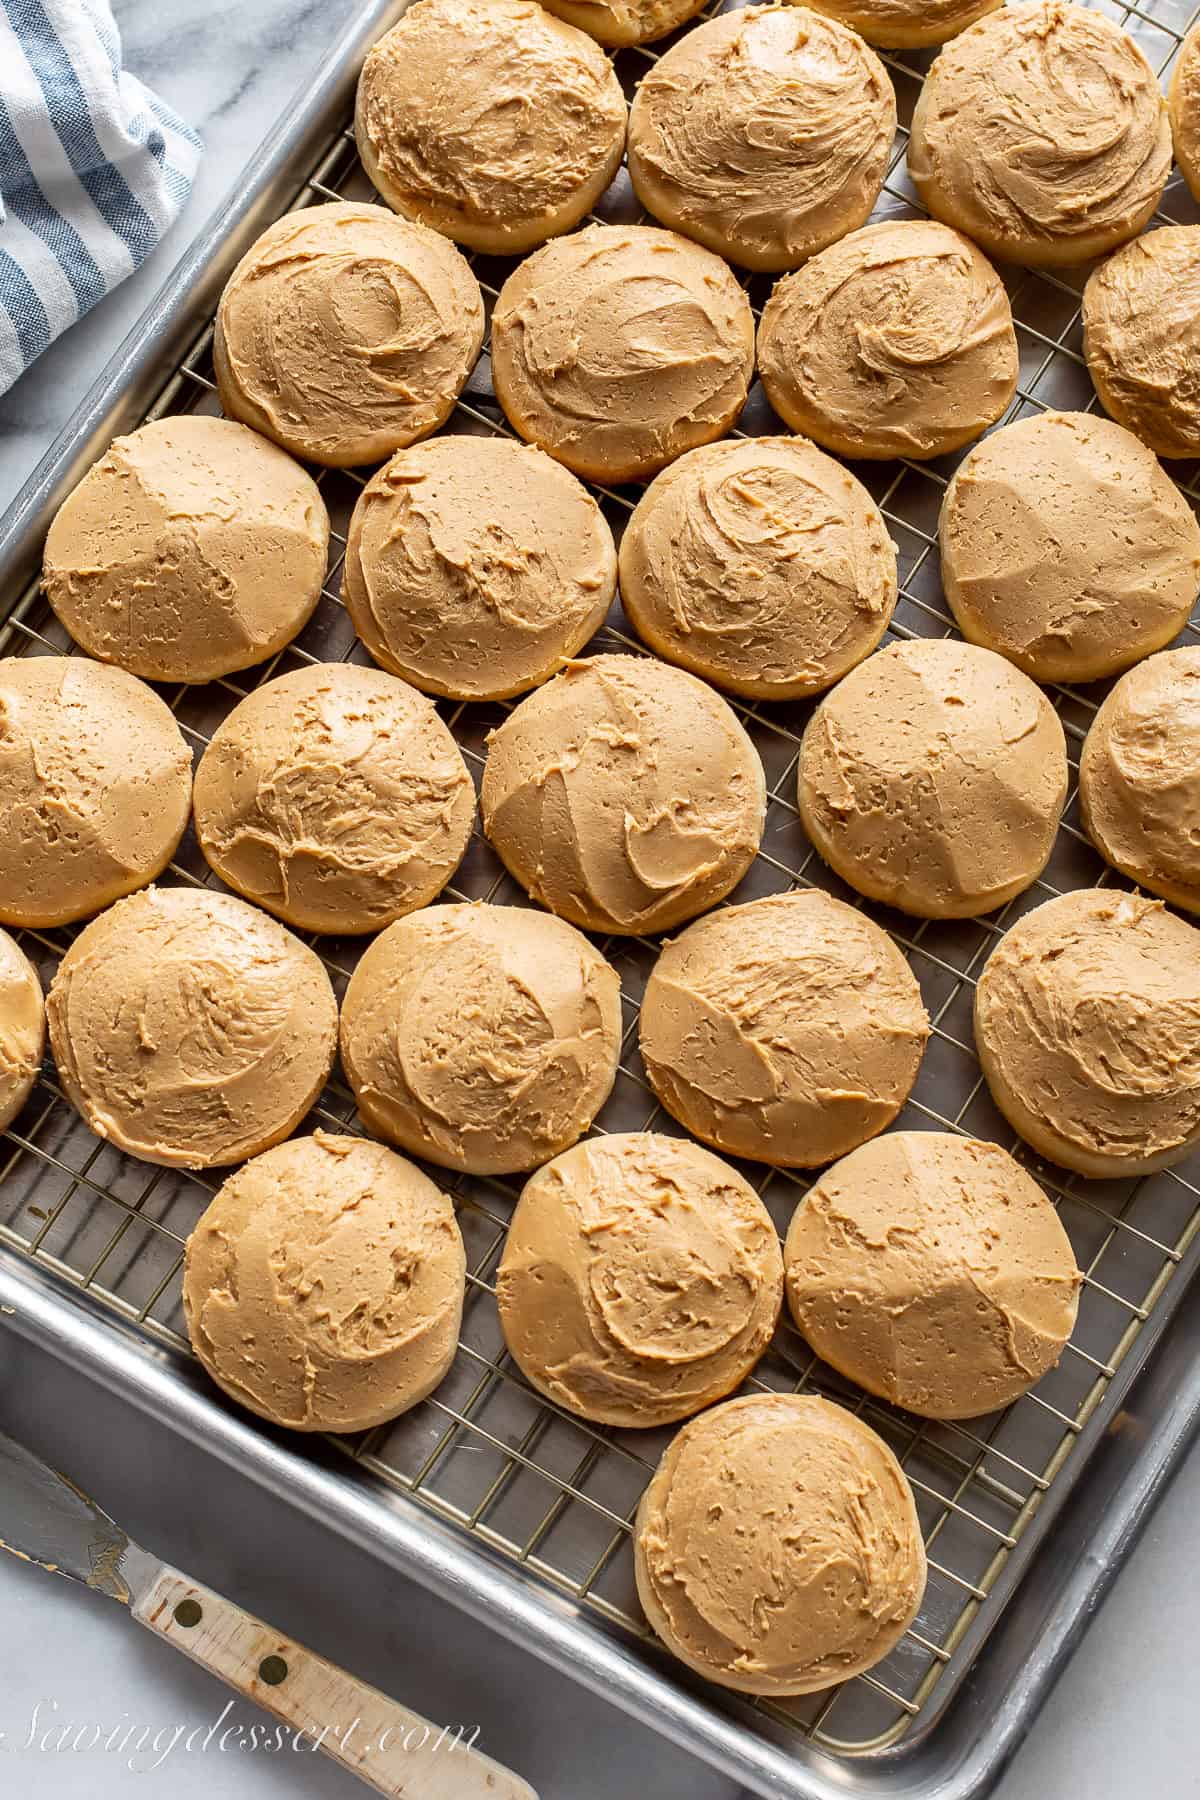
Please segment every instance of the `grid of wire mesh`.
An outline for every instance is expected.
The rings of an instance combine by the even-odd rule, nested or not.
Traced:
[[[964,1664],[956,1649],[1016,1547],[1164,1294],[1200,1224],[1200,1158],[1140,1181],[1085,1181],[1033,1162],[992,1106],[973,1049],[971,1015],[975,978],[992,945],[1013,920],[1057,891],[1120,880],[1097,859],[1078,825],[1077,754],[1103,689],[1054,689],[1072,757],[1072,796],[1044,877],[1000,914],[981,920],[918,923],[862,902],[822,865],[804,837],[794,800],[796,758],[808,706],[737,706],[766,768],[769,803],[762,850],[733,900],[815,884],[869,911],[899,942],[921,986],[934,1030],[916,1087],[898,1125],[993,1137],[1032,1165],[1057,1206],[1085,1276],[1077,1328],[1059,1366],[1005,1413],[964,1424],[924,1423],[871,1400],[817,1360],[786,1321],[746,1388],[820,1392],[862,1413],[894,1446],[914,1488],[929,1553],[930,1583],[918,1621],[882,1665],[838,1688],[789,1702],[726,1702],[777,1736],[800,1732],[829,1748],[861,1752],[902,1738],[937,1690],[943,1700]],[[670,1433],[598,1429],[555,1408],[529,1389],[504,1351],[492,1281],[519,1184],[434,1174],[454,1191],[468,1253],[468,1291],[459,1356],[439,1390],[403,1419],[342,1445],[351,1463],[371,1472],[521,1564],[611,1627],[650,1640],[634,1592],[630,1536],[636,1505]],[[157,1339],[187,1350],[178,1287],[184,1242],[220,1178],[151,1167],[121,1155],[89,1132],[65,1100],[48,1065],[27,1107],[0,1141],[0,1242],[49,1266]],[[313,660],[367,660],[338,597],[348,518],[366,477],[353,471],[318,473],[333,525],[330,568],[319,609],[294,645],[257,671],[201,687],[162,688],[197,756],[231,706],[262,681]],[[1084,273],[1007,272],[1021,355],[1021,379],[1009,419],[1049,407],[1096,408],[1082,355],[1079,303]],[[899,462],[855,467],[883,510],[899,552],[901,596],[889,638],[948,635],[953,628],[941,592],[935,536],[940,497],[958,458],[927,465]],[[637,1010],[657,944],[627,938],[598,941],[621,974],[626,1027],[620,1073],[597,1130],[678,1129],[657,1107],[637,1059]],[[1165,75],[1193,14],[1191,0],[1147,0],[1141,5],[1101,5],[1136,37],[1155,68]],[[919,214],[904,172],[906,128],[931,53],[888,55],[902,121],[876,218]],[[148,418],[188,410],[217,413],[209,326],[165,380]],[[294,204],[373,197],[348,130],[341,132],[304,181]],[[0,654],[75,653],[34,585],[16,600],[0,639]],[[525,902],[477,828],[447,898]],[[492,394],[487,346],[446,431],[473,434],[508,430]],[[507,708],[441,705],[477,780],[488,734]],[[803,1174],[744,1164],[782,1233],[808,1184]],[[307,1123],[358,1130],[352,1094],[335,1076]],[[341,997],[363,941],[312,937]],[[22,941],[47,983],[73,932],[23,932]],[[166,880],[219,886],[188,833]],[[611,222],[642,219],[623,170],[595,215]],[[1192,222],[1199,216],[1177,175],[1168,186],[1159,223]],[[593,647],[641,650],[617,603]],[[756,387],[737,428],[743,435],[782,429]],[[594,490],[618,535],[639,490]],[[615,63],[627,90],[663,46],[617,53]],[[473,258],[489,310],[510,263]],[[1200,508],[1200,464],[1171,471]],[[756,277],[746,283],[757,311],[770,284]],[[1200,608],[1188,630],[1200,639]]]

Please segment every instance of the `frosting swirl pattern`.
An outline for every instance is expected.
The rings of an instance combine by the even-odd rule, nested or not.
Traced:
[[[334,203],[292,212],[268,227],[235,268],[219,303],[213,357],[224,409],[302,458],[340,467],[374,461],[431,433],[448,416],[480,352],[484,327],[483,304],[475,277],[459,252],[437,233],[371,204]]]
[[[883,65],[855,33],[820,13],[791,4],[746,7],[705,22],[684,35],[640,81],[630,116],[628,164],[640,202],[666,225],[755,270],[789,269],[866,220],[882,186],[896,125],[895,96]]]
[[[1035,0],[1034,4],[1001,7],[966,30],[941,52],[927,77],[915,110],[908,152],[909,173],[927,209],[998,258],[1035,266],[1081,263],[1133,237],[1150,221],[1170,172],[1172,156],[1167,109],[1152,69],[1135,41],[1103,13],[1059,0]]]
[[[1018,350],[1008,296],[996,272],[965,237],[934,221],[904,220],[869,225],[829,247],[777,285],[762,314],[757,345],[759,372],[769,401],[787,424],[838,454],[860,458],[928,458],[945,454],[976,438],[1006,410],[1017,388]]]
[[[1160,456],[1182,458],[1200,457],[1200,226],[1177,226],[1148,233],[1109,257],[1089,277],[1083,296],[1084,347],[1088,370],[1106,410]]]
[[[683,451],[723,435],[744,405],[753,367],[754,322],[748,299],[725,262],[684,238],[655,228],[600,225],[547,245],[518,267],[503,286],[492,318],[492,367],[497,397],[514,428],[585,479],[618,483],[647,478]]]
[[[1200,22],[1188,32],[1177,58],[1169,90],[1169,110],[1175,157],[1194,198],[1200,197]]]
[[[943,43],[1001,5],[1004,0],[809,0],[815,10],[828,14],[860,33],[870,43],[890,48],[924,47]]]

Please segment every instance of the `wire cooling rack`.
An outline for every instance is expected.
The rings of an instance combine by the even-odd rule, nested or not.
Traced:
[[[820,1392],[860,1413],[894,1446],[914,1489],[929,1556],[929,1588],[916,1623],[877,1669],[821,1694],[781,1702],[714,1697],[784,1743],[793,1732],[846,1754],[893,1744],[949,1696],[968,1663],[959,1649],[969,1626],[1003,1604],[998,1580],[1019,1543],[1036,1535],[1036,1518],[1086,1425],[1105,1409],[1114,1373],[1131,1356],[1200,1226],[1200,1157],[1140,1181],[1087,1181],[1037,1163],[993,1109],[974,1054],[971,1015],[977,972],[1007,925],[1052,894],[1097,883],[1122,884],[1095,855],[1078,825],[1077,753],[1104,688],[1051,690],[1067,734],[1073,776],[1068,806],[1049,867],[1029,892],[990,919],[919,923],[861,901],[821,864],[804,837],[794,800],[796,757],[808,705],[736,706],[766,768],[769,801],[762,849],[733,900],[817,885],[865,909],[894,935],[918,979],[934,1028],[918,1081],[898,1126],[979,1134],[1005,1144],[1033,1169],[1056,1204],[1084,1275],[1077,1327],[1059,1366],[1005,1413],[963,1424],[922,1422],[867,1397],[812,1356],[786,1319],[745,1390]],[[632,1516],[670,1433],[598,1429],[557,1409],[528,1388],[505,1351],[494,1303],[494,1276],[519,1183],[433,1174],[455,1195],[468,1254],[468,1291],[459,1356],[438,1391],[401,1420],[340,1444],[349,1480],[358,1466],[460,1526],[621,1632],[652,1643],[633,1590]],[[0,1141],[0,1243],[52,1269],[160,1342],[187,1351],[178,1287],[184,1243],[220,1178],[146,1166],[94,1137],[66,1101],[48,1064],[26,1109]],[[941,495],[959,457],[856,466],[898,544],[901,593],[889,639],[950,635],[935,545]],[[261,681],[317,660],[368,661],[338,597],[347,525],[365,475],[318,471],[333,526],[330,569],[318,610],[296,643],[258,671],[201,687],[161,688],[197,756],[232,706]],[[1050,407],[1096,409],[1081,351],[1081,273],[1007,272],[1022,369],[1009,420]],[[649,1091],[637,1054],[637,1008],[658,945],[648,939],[599,940],[621,975],[625,1024],[621,1068],[598,1130],[676,1129]],[[931,52],[885,56],[896,86],[900,126],[876,219],[920,215],[904,166],[907,126]],[[1189,0],[1100,7],[1128,29],[1164,77],[1194,13]],[[186,411],[217,414],[209,324],[165,379],[147,418]],[[311,171],[297,171],[296,205],[375,197],[344,128]],[[77,654],[33,584],[16,602],[0,635],[0,654]],[[526,903],[477,828],[447,898]],[[508,430],[494,400],[487,346],[446,431],[466,435]],[[489,732],[507,707],[441,704],[477,782]],[[782,1233],[810,1182],[801,1174],[742,1164]],[[335,1077],[307,1124],[359,1130],[352,1094]],[[342,996],[364,941],[310,937]],[[74,932],[22,932],[19,936],[47,984]],[[219,887],[188,832],[166,881]],[[643,219],[623,169],[594,215],[612,223]],[[737,429],[741,435],[783,430],[756,385]],[[592,647],[641,651],[617,603]],[[1157,223],[1195,222],[1198,213],[1175,175]],[[619,52],[614,62],[627,92],[663,46]],[[640,490],[594,490],[618,535]],[[489,310],[511,262],[472,258]],[[1171,468],[1195,507],[1200,465]],[[757,276],[746,283],[757,312],[771,285]],[[1200,639],[1200,610],[1187,630]]]

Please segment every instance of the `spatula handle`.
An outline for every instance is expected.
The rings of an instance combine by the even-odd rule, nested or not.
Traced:
[[[165,1565],[132,1607],[134,1617],[287,1726],[318,1742],[322,1751],[383,1795],[414,1800],[538,1800],[527,1783],[467,1744],[277,1632],[223,1598]]]

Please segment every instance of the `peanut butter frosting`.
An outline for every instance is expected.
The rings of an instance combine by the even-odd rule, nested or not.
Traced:
[[[390,206],[480,251],[515,254],[579,223],[608,185],[622,157],[627,118],[624,96],[611,63],[592,38],[528,0],[417,0],[368,53],[357,90],[356,133],[364,166]]]
[[[376,661],[430,694],[465,700],[503,699],[539,684],[579,651],[603,622],[616,589],[616,554],[609,526],[595,501],[571,474],[543,452],[505,437],[444,436],[395,456],[364,488],[350,525],[342,592],[358,634]]]
[[[330,521],[314,480],[275,445],[236,421],[195,414],[158,419],[115,441],[60,507],[46,538],[43,575],[46,596],[62,624],[89,654],[152,681],[206,682],[262,662],[284,648],[307,623],[318,601],[326,569]]]
[[[269,681],[236,706],[215,733],[196,773],[195,828],[204,855],[223,881],[297,929],[341,934],[375,931],[432,900],[454,873],[466,848],[475,814],[474,788],[459,749],[430,701],[388,674],[344,663],[320,663]]]
[[[232,895],[194,888],[149,888],[117,903],[85,927],[63,958],[48,994],[47,1011],[52,1050],[65,1093],[94,1133],[134,1156],[171,1167],[201,1168],[238,1162],[284,1139],[312,1107],[328,1076],[336,1046],[337,1007],[328,977],[318,957],[278,922]]]
[[[187,826],[192,788],[192,758],[181,732],[165,703],[153,691],[127,672],[79,657],[44,656],[0,659],[0,923],[38,928],[56,927],[84,917],[153,880],[168,864]]]
[[[1001,5],[1003,0],[812,0],[814,9],[832,16],[861,34],[868,42],[889,48],[924,47],[943,43]]]
[[[447,418],[479,355],[485,323],[478,282],[461,254],[437,232],[371,204],[332,203],[294,211],[268,227],[236,267],[221,297],[214,343],[214,361],[223,408],[299,457],[335,467],[373,462],[428,435]]]
[[[788,1303],[798,1329],[819,1357],[868,1391],[925,1418],[971,1418],[1003,1408],[1029,1389],[1057,1362],[1074,1327],[1081,1276],[1059,1216],[1039,1186],[1006,1151],[994,1144],[948,1134],[920,1131],[889,1133],[849,1154],[821,1177],[796,1209],[785,1244]]]
[[[546,9],[609,47],[621,48],[653,41],[671,32],[702,9],[705,0],[552,0]]]
[[[15,941],[0,929],[0,1130],[4,1130],[18,1115],[33,1088],[42,1060],[45,1035],[45,1010],[41,985],[33,966]]]
[[[916,982],[902,955],[887,934],[859,911],[816,889],[771,896],[711,913],[665,946],[649,978],[641,1011],[640,1045],[647,1076],[661,1104],[695,1136],[729,1154],[783,1166],[818,1166],[842,1155],[891,1124],[914,1086],[930,1027]]]
[[[821,855],[845,881],[868,897],[922,917],[968,917],[995,910],[1039,877],[1051,854],[1067,793],[1068,767],[1064,729],[1050,700],[1028,677],[991,651],[948,639],[919,639],[892,645],[853,671],[822,701],[805,730],[799,760],[799,806],[805,830]]]
[[[647,1618],[669,1649],[689,1667],[723,1686],[754,1694],[790,1695],[822,1690],[876,1665],[895,1646],[918,1612],[926,1583],[926,1559],[912,1493],[896,1458],[881,1438],[851,1412],[817,1397],[770,1393],[731,1400],[687,1424],[670,1443],[638,1509],[634,1543],[636,1584]]]
[[[996,272],[966,238],[938,222],[915,220],[887,220],[852,233],[778,283],[762,314],[758,336],[758,370],[770,403],[788,425],[837,453],[858,458],[928,458],[943,455],[976,438],[1005,412],[1017,388],[1018,350],[1008,295]]]
[[[1186,625],[1200,585],[1200,524],[1153,454],[1122,426],[1091,414],[1049,412],[1002,428],[976,447],[961,464],[946,492],[939,523],[943,588],[960,630],[968,640],[994,649],[1041,682],[1089,682],[1118,673],[1168,643]]]
[[[1086,831],[1107,860],[1140,886],[1189,911],[1200,913],[1200,646],[1192,645],[1155,655],[1120,679],[1101,707],[1087,736],[1080,762],[1080,802]]]
[[[612,1089],[623,1031],[618,976],[597,950],[565,922],[524,908],[476,904],[433,907],[396,923],[370,945],[351,978],[342,1010],[342,1062],[367,1129],[432,1162],[480,1175],[528,1171],[570,1146],[585,1132]]]
[[[464,1296],[465,1253],[452,1202],[417,1167],[378,1143],[320,1132],[268,1149],[227,1179],[191,1233],[186,1250],[182,1296],[192,1347],[209,1374],[235,1400],[273,1423],[296,1430],[350,1432],[368,1429],[412,1408],[441,1382],[454,1356]]]
[[[804,5],[756,5],[720,15],[690,30],[643,76],[629,115],[628,171],[641,204],[666,225],[755,270],[789,269],[866,220],[882,186],[896,127],[895,95],[883,65],[855,32]]]
[[[1172,156],[1168,113],[1153,70],[1136,42],[1104,13],[1060,0],[1037,0],[1036,4],[1002,7],[968,28],[939,54],[924,84],[913,118],[907,168],[923,203],[933,215],[967,234],[989,254],[1033,267],[1081,263],[1129,239],[1149,223],[1170,172]]]
[[[722,687],[749,698],[782,700],[806,697],[826,688],[876,647],[892,615],[897,599],[896,553],[878,508],[860,482],[843,467],[803,440],[779,437],[724,442],[691,450],[652,482],[626,526],[619,549],[622,604],[642,638],[661,656]]]
[[[1084,349],[1089,373],[1106,410],[1161,457],[1186,458],[1200,457],[1200,226],[1179,226],[1153,231],[1120,249],[1090,275],[1083,294]]]
[[[747,1181],[713,1154],[685,1140],[641,1132],[595,1138],[564,1152],[529,1179],[514,1214],[495,1283],[500,1319],[509,1350],[531,1384],[553,1401],[589,1419],[620,1427],[649,1428],[684,1418],[733,1391],[761,1356],[773,1333],[781,1305],[783,1270],[778,1238],[766,1208]]]
[[[765,781],[758,753],[727,703],[690,674],[642,656],[603,655],[569,664],[564,672],[526,698],[491,736],[480,796],[484,829],[508,869],[537,902],[585,929],[617,934],[662,932],[713,905],[737,885],[755,857],[765,821]]]
[[[1169,114],[1173,137],[1174,156],[1194,198],[1200,198],[1200,22],[1188,32],[1175,64],[1169,90]]]
[[[496,396],[516,431],[584,478],[615,484],[648,478],[684,451],[723,435],[743,408],[753,370],[754,326],[749,301],[726,263],[689,240],[656,228],[596,225],[543,247],[514,271],[500,292],[492,318],[491,356]]]
[[[975,1031],[980,1060],[995,1103],[1014,1128],[1045,1157],[1086,1175],[1117,1176],[1144,1173],[1177,1162],[1200,1138],[1200,932],[1155,901],[1106,889],[1084,889],[1050,900],[1022,918],[1000,941],[985,966],[976,993]]]

